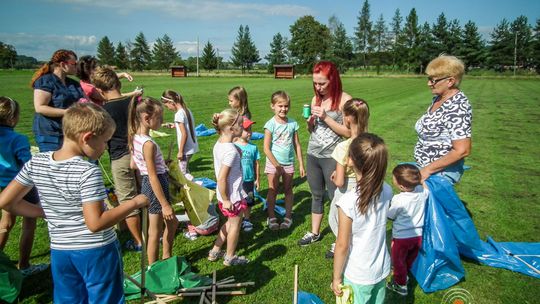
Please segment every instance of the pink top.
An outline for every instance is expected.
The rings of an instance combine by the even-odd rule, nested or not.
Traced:
[[[150,136],[146,135],[142,135],[136,134],[133,141],[133,150],[132,155],[134,161],[141,173],[141,175],[148,175],[148,171],[146,163],[144,159],[143,152],[143,146],[147,141],[151,141],[157,147],[154,159],[157,174],[163,174],[168,171],[161,152],[159,146]]]
[[[80,81],[80,85],[85,95],[87,96],[88,100],[89,100],[98,105],[103,106],[104,102],[104,100],[97,100],[92,98],[93,95],[95,94],[99,94],[99,93],[93,84],[90,83],[82,80]]]

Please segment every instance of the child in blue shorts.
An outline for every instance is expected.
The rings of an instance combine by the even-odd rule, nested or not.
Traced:
[[[107,197],[100,168],[84,159],[97,160],[107,147],[107,143],[115,130],[115,123],[107,112],[94,104],[86,103],[76,103],[66,110],[62,120],[64,140],[60,150],[40,153],[36,154],[30,161],[25,164],[15,179],[0,195],[0,207],[5,205],[10,201],[18,201],[35,186],[38,191],[42,207],[47,218],[51,251],[51,266],[54,288],[53,303],[124,303],[122,262],[117,238],[113,226],[133,211],[148,204],[148,200],[144,195],[140,195],[109,211],[103,201]]]
[[[247,193],[248,197],[246,199],[248,206],[244,213],[244,218],[241,225],[242,229],[246,232],[253,230],[253,225],[250,221],[250,213],[251,207],[255,204],[254,191],[255,189],[259,189],[260,182],[259,175],[259,163],[260,155],[257,146],[249,142],[252,134],[251,125],[256,123],[244,116],[243,125],[243,131],[241,136],[235,140],[235,145],[241,150],[242,154],[241,160],[243,175],[243,190]]]

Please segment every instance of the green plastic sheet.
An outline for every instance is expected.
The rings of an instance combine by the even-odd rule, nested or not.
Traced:
[[[199,275],[192,272],[190,266],[184,257],[173,256],[169,259],[158,261],[149,266],[146,272],[145,284],[145,288],[156,294],[175,294],[179,288],[190,288],[211,285],[212,281],[209,277]],[[124,282],[124,293],[127,300],[131,300],[140,298],[140,288],[125,277]],[[131,276],[134,280],[140,283],[141,277],[140,271]]]
[[[16,299],[21,291],[22,281],[23,280],[22,275],[20,272],[11,261],[7,255],[0,251],[0,299],[9,303],[13,303]]]

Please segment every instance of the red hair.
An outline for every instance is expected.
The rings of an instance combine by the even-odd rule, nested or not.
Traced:
[[[37,70],[34,74],[31,81],[30,85],[32,88],[36,80],[45,74],[51,73],[54,68],[55,67],[62,62],[65,62],[69,60],[72,55],[76,60],[77,58],[76,53],[70,50],[61,49],[56,51],[52,56],[50,61],[46,63]]]
[[[332,62],[328,61],[320,61],[314,66],[313,70],[313,74],[321,73],[323,75],[327,78],[329,82],[328,87],[328,92],[331,98],[332,102],[331,106],[331,110],[334,111],[338,110],[341,99],[342,92],[342,85],[339,73],[337,68]],[[322,97],[317,91],[313,83],[316,99],[316,106],[320,106],[322,102]]]

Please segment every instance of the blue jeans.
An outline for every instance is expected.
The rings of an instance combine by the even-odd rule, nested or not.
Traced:
[[[125,303],[123,288],[123,269],[119,243],[117,240],[111,243],[102,247],[78,250],[63,250],[51,249],[51,266],[54,290],[53,295],[55,304],[64,303],[74,304],[79,303]]]
[[[44,152],[55,151],[60,149],[63,143],[63,137],[54,136],[46,135],[35,135],[35,140],[39,148],[39,152]]]

